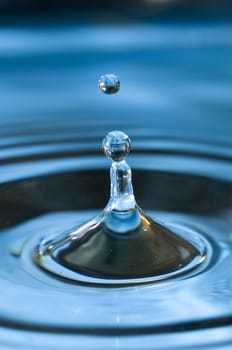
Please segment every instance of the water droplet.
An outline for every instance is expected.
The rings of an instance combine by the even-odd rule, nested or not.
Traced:
[[[122,160],[127,156],[130,151],[130,147],[131,143],[129,137],[124,133],[120,131],[114,131],[107,134],[103,141],[102,146],[103,149],[105,154],[114,161],[118,162]]]
[[[113,74],[106,74],[101,76],[98,82],[98,86],[100,90],[106,94],[114,94],[118,92],[120,88],[120,82],[117,76]]]

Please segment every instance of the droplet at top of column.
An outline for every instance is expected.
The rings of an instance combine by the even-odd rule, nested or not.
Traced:
[[[120,131],[114,131],[108,133],[103,140],[102,145],[103,150],[106,156],[109,157],[113,161],[118,162],[123,160],[126,158],[130,151],[131,143],[130,138],[124,133]]]

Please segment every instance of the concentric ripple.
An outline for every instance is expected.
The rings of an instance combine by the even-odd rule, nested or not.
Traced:
[[[37,127],[34,138],[32,130],[18,136],[9,133],[2,137],[2,169],[0,175],[0,203],[1,211],[0,224],[1,228],[0,243],[3,248],[0,260],[0,282],[2,297],[0,302],[2,339],[12,347],[27,346],[28,340],[20,335],[23,330],[36,344],[34,349],[44,347],[62,349],[64,345],[68,349],[74,349],[77,341],[83,348],[106,349],[110,347],[137,348],[149,348],[166,349],[173,347],[193,348],[202,344],[201,331],[205,329],[205,345],[210,346],[215,341],[231,342],[231,310],[229,298],[231,279],[228,273],[232,262],[231,254],[232,250],[231,230],[232,184],[230,177],[232,170],[229,154],[225,155],[221,144],[214,147],[187,140],[174,140],[156,135],[146,136],[146,141],[142,142],[146,129],[137,136],[135,129],[130,131],[134,146],[130,161],[133,171],[134,185],[137,199],[152,218],[190,234],[196,231],[207,244],[208,256],[202,268],[186,276],[180,276],[169,281],[125,287],[89,286],[77,281],[70,282],[41,270],[33,261],[33,249],[42,237],[53,237],[62,230],[66,230],[92,217],[102,209],[108,198],[108,162],[101,156],[98,145],[102,135],[100,129],[73,132],[73,125],[64,130],[62,123],[56,132]]]

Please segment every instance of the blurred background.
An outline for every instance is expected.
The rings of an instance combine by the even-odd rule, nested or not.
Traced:
[[[231,9],[232,5],[230,0],[150,0],[133,0],[122,1],[124,0],[112,1],[102,0],[95,2],[86,2],[79,0],[69,0],[65,1],[61,0],[56,1],[52,0],[47,1],[45,0],[24,0],[19,1],[15,0],[1,0],[0,5],[1,15],[3,20],[7,20],[12,16],[16,16],[17,20],[24,19],[31,15],[38,18],[41,16],[58,16],[62,19],[67,16],[71,19],[84,22],[90,20],[94,22],[105,22],[109,23],[113,21],[124,21],[128,22],[142,20],[149,20],[153,21],[166,20],[180,20],[184,21],[191,20],[211,20],[209,19],[223,20],[231,18]]]
[[[230,141],[232,104],[231,100],[232,82],[232,29],[231,25],[232,5],[231,1],[221,0],[206,0],[184,1],[166,0],[106,1],[88,2],[69,0],[64,1],[26,0],[0,0],[0,106],[1,122],[5,124],[20,121],[74,121],[90,126],[99,125],[103,134],[111,127],[128,128],[131,123],[150,130],[160,130],[167,134],[196,137],[205,140]],[[118,75],[121,81],[121,90],[116,96],[105,96],[96,89],[98,76],[105,73],[113,73]]]

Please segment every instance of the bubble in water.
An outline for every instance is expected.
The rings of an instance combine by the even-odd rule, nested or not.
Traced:
[[[98,82],[98,86],[100,90],[106,94],[114,94],[118,92],[120,88],[120,82],[117,76],[113,74],[106,74],[101,76]]]
[[[130,147],[131,143],[129,137],[124,133],[120,131],[114,131],[107,134],[102,143],[102,147],[105,154],[107,156],[113,160],[117,162],[122,160],[127,156],[130,151]]]

